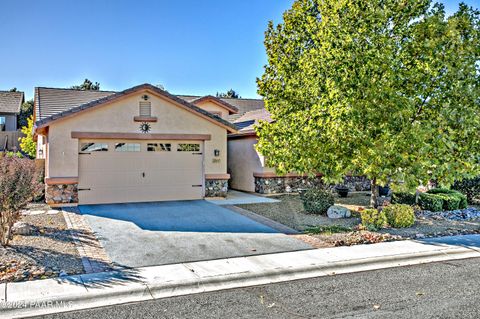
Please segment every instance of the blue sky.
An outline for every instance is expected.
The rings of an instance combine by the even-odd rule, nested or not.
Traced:
[[[102,90],[121,90],[142,83],[162,84],[171,93],[205,95],[234,88],[243,97],[257,97],[255,79],[262,74],[266,58],[263,42],[264,32],[269,20],[280,23],[282,14],[294,0],[193,0],[134,1],[114,0],[50,1],[1,0],[0,8],[0,90],[15,87],[26,92],[27,98],[32,97],[34,86],[66,87],[83,82],[84,77],[100,82]],[[449,13],[457,8],[459,1],[443,0]],[[468,0],[467,4],[478,7],[478,0]]]

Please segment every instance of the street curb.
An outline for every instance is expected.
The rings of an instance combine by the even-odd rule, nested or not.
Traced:
[[[131,275],[120,272],[110,272],[62,277],[55,280],[42,280],[20,283],[10,283],[6,285],[6,303],[25,304],[21,309],[1,309],[0,313],[2,317],[14,318],[77,310],[126,303],[158,299],[191,294],[275,283],[294,280],[411,265],[450,260],[480,257],[480,252],[474,249],[460,246],[440,246],[433,250],[413,253],[406,253],[367,258],[357,258],[332,262],[315,258],[316,254],[326,253],[328,249],[316,249],[297,253],[305,258],[306,263],[295,265],[296,260],[291,260],[295,253],[285,253],[245,257],[162,266],[140,268],[132,271]],[[9,297],[9,286],[20,285],[26,290],[35,292],[31,298]],[[290,265],[268,264],[274,260],[283,258],[291,259]],[[72,302],[68,307],[42,307],[42,302],[57,304]],[[374,245],[367,245],[356,250],[367,249]],[[164,275],[170,271],[170,276]]]

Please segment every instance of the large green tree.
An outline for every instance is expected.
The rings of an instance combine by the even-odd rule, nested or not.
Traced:
[[[96,91],[100,90],[100,83],[96,82],[94,83],[88,79],[85,79],[83,83],[79,85],[76,85],[71,87],[72,89],[83,90],[92,90]]]
[[[20,114],[19,114],[17,119],[19,127],[23,127],[28,125],[28,118],[32,116],[33,115],[34,105],[34,100],[32,99],[23,103],[20,110]]]
[[[281,173],[293,171],[305,173],[322,172],[328,182],[338,182],[344,174],[351,172],[367,176],[372,180],[372,205],[375,201],[379,184],[390,182],[395,186],[413,188],[432,179],[446,185],[460,179],[480,173],[480,12],[461,4],[455,14],[447,17],[441,4],[432,4],[430,0],[296,0],[283,17],[283,22],[275,26],[270,22],[266,35],[265,43],[268,59],[263,76],[258,81],[259,90],[274,121],[260,123],[258,149],[266,157],[267,163]]]

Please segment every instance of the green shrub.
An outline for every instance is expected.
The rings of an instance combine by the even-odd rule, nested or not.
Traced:
[[[428,193],[432,194],[436,194],[441,196],[444,202],[443,206],[445,210],[450,210],[463,209],[468,207],[468,201],[467,196],[457,191],[443,188],[436,188],[428,191]]]
[[[480,204],[480,176],[478,176],[478,177],[470,179],[463,179],[465,180],[455,182],[452,188],[466,195],[467,199],[468,199],[468,203],[473,204]]]
[[[388,226],[388,222],[385,214],[382,210],[381,212],[376,209],[366,209],[361,212],[361,215],[362,225],[368,228],[380,229],[385,227]]]
[[[331,191],[327,190],[313,188],[301,193],[301,199],[303,203],[304,208],[307,212],[317,214],[326,214],[329,207],[334,205],[334,197]]]
[[[415,220],[414,210],[411,206],[404,204],[395,204],[385,207],[383,210],[387,219],[388,224],[393,227],[398,228],[410,227],[414,224]]]
[[[442,211],[443,207],[443,201],[441,197],[439,195],[435,194],[425,193],[421,193],[419,196],[418,205],[424,210],[428,210],[433,212]]]
[[[336,233],[341,233],[348,232],[352,231],[352,228],[343,226],[341,225],[322,225],[324,226],[320,226],[310,227],[305,230],[306,233],[313,234],[326,234],[328,235]]]
[[[392,203],[397,204],[404,204],[412,206],[416,204],[416,195],[415,193],[401,192],[394,192],[392,195]]]

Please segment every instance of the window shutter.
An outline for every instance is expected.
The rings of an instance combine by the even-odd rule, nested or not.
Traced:
[[[150,117],[151,115],[151,102],[147,101],[143,101],[139,102],[139,115],[143,117]]]

